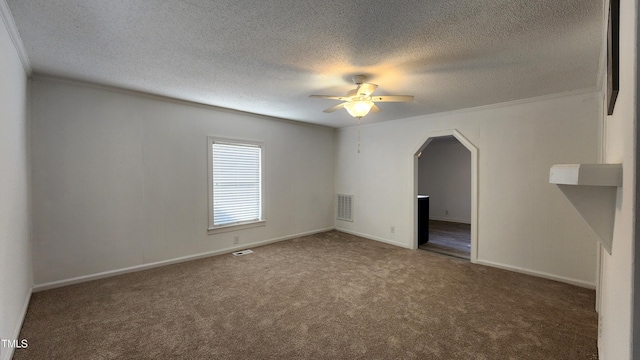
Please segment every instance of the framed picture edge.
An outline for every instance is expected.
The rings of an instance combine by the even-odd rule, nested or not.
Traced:
[[[615,105],[619,90],[619,32],[620,10],[620,0],[610,0],[608,9],[607,38],[607,114],[612,115],[614,111]]]

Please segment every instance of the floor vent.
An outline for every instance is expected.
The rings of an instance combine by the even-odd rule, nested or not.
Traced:
[[[338,194],[337,209],[337,219],[347,221],[353,221],[353,200],[354,196],[352,195]]]
[[[249,254],[253,253],[253,251],[249,249],[246,250],[244,250],[231,253],[235,256],[240,256]]]

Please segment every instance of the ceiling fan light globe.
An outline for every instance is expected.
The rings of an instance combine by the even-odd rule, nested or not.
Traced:
[[[375,103],[371,101],[352,101],[345,103],[344,107],[351,116],[358,118],[367,115]]]

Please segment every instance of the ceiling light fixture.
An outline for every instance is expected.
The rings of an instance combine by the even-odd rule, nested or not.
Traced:
[[[323,111],[328,113],[345,108],[351,116],[358,118],[364,117],[369,113],[381,112],[380,108],[375,104],[378,102],[412,102],[415,98],[410,95],[373,95],[374,91],[377,89],[378,85],[370,83],[366,83],[366,77],[363,75],[354,75],[352,79],[357,86],[356,89],[347,92],[346,96],[334,95],[309,95],[313,98],[319,98],[344,101]]]
[[[412,102],[414,97],[410,95],[393,95],[373,96],[373,92],[377,89],[378,85],[365,82],[367,78],[363,75],[354,75],[352,78],[354,83],[357,85],[356,89],[349,91],[346,96],[326,95],[309,95],[313,98],[320,98],[344,101],[323,111],[329,113],[343,108],[353,117],[358,118],[358,153],[360,153],[360,126],[361,118],[372,112],[372,113],[381,112],[380,108],[374,103],[379,102]]]
[[[356,118],[360,118],[366,116],[374,105],[374,102],[369,100],[357,100],[355,101],[351,101],[344,104],[344,107],[351,116]]]

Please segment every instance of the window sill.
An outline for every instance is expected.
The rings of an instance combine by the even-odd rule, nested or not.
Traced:
[[[228,232],[242,230],[252,228],[261,227],[266,225],[266,220],[255,221],[257,222],[226,225],[216,227],[208,229],[208,235],[211,235],[215,234]]]

